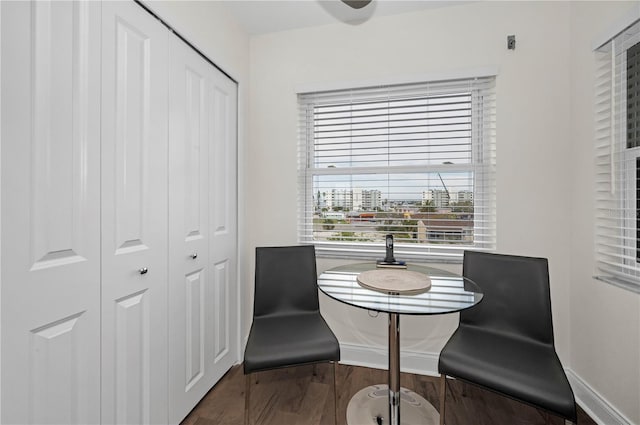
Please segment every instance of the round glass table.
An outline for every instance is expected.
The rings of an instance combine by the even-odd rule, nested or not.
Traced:
[[[469,279],[432,267],[408,264],[406,269],[395,269],[401,279],[403,270],[421,273],[429,277],[431,286],[422,293],[402,294],[371,289],[361,286],[357,279],[358,275],[363,272],[376,269],[376,264],[372,262],[340,266],[323,272],[318,279],[318,287],[327,296],[349,305],[373,311],[387,313],[389,317],[388,340],[389,359],[388,376],[388,383],[366,387],[355,394],[350,401],[347,410],[347,424],[352,425],[417,425],[438,424],[439,415],[435,408],[421,396],[414,392],[400,387],[400,329],[399,316],[403,314],[418,315],[431,315],[457,312],[474,306],[482,300],[483,294],[477,285]],[[399,419],[402,411],[402,421]]]

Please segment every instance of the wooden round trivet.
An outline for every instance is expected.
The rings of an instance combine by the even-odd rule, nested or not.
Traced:
[[[376,269],[360,273],[357,277],[357,282],[362,286],[369,289],[392,294],[403,294],[410,295],[425,292],[431,287],[431,282],[430,277],[422,273],[400,269]]]

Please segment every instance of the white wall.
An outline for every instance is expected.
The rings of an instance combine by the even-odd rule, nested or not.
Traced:
[[[498,252],[548,257],[550,261],[553,301],[558,350],[562,360],[569,361],[569,291],[570,181],[566,179],[566,165],[571,158],[569,115],[569,7],[567,3],[541,2],[481,2],[371,20],[359,26],[339,24],[270,34],[252,38],[251,45],[250,147],[247,158],[248,258],[254,246],[296,243],[296,88],[309,84],[382,79],[420,74],[438,74],[493,66],[499,69],[497,81],[497,164]],[[364,312],[323,299],[322,308],[342,343],[386,345],[386,318],[372,319]],[[402,349],[437,354],[457,323],[457,316],[402,318]],[[517,35],[516,51],[507,51],[506,40],[509,33]],[[336,262],[319,260],[319,268],[326,268]]]
[[[640,423],[640,353],[640,296],[593,281],[593,147],[593,83],[591,39],[630,3],[595,2],[479,2],[376,19],[358,26],[338,24],[256,36],[251,39],[250,139],[247,150],[247,206],[246,253],[247,277],[253,274],[254,246],[296,244],[296,153],[297,139],[296,88],[316,84],[329,86],[340,83],[442,73],[497,66],[497,186],[498,252],[547,257],[550,264],[552,303],[557,350],[565,366],[573,369],[583,385],[632,423]],[[386,351],[386,317],[372,318],[365,312],[322,297],[321,310],[342,344],[352,347],[371,346]],[[457,323],[457,315],[434,317],[402,317],[402,349],[405,354],[434,359]],[[515,33],[518,43],[515,51],[506,50],[506,36]],[[319,270],[338,265],[341,261],[318,259]],[[451,270],[460,271],[459,266],[447,266]]]
[[[572,183],[571,244],[569,248],[571,255],[570,365],[573,371],[592,388],[607,400],[631,423],[640,423],[640,295],[625,291],[592,279],[594,272],[594,148],[594,96],[595,64],[591,43],[631,8],[639,6],[637,2],[575,2],[571,8],[571,110],[572,158],[567,165],[571,171]]]

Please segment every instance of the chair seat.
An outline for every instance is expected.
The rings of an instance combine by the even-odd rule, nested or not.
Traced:
[[[337,361],[341,358],[338,341],[320,314],[315,312],[290,315],[258,317],[254,319],[247,343],[244,360],[244,370],[245,374],[258,371],[303,364],[328,361]]]
[[[472,382],[489,389],[543,408],[576,422],[576,410],[572,391],[562,367],[553,347],[539,343],[475,328],[471,326],[461,326],[453,335],[440,354],[439,367],[440,373]]]

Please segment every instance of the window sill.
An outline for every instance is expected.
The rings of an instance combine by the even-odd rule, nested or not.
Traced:
[[[636,283],[627,281],[616,277],[610,276],[597,275],[592,278],[623,289],[635,293],[640,294],[640,283]]]
[[[463,259],[463,253],[465,249],[474,250],[478,249],[470,246],[464,247],[420,247],[408,247],[396,243],[394,253],[395,258],[402,261],[417,263],[461,264]],[[356,260],[373,261],[381,259],[385,257],[385,250],[383,246],[351,245],[336,246],[335,244],[319,243],[315,243],[317,258],[338,259],[349,259]]]

